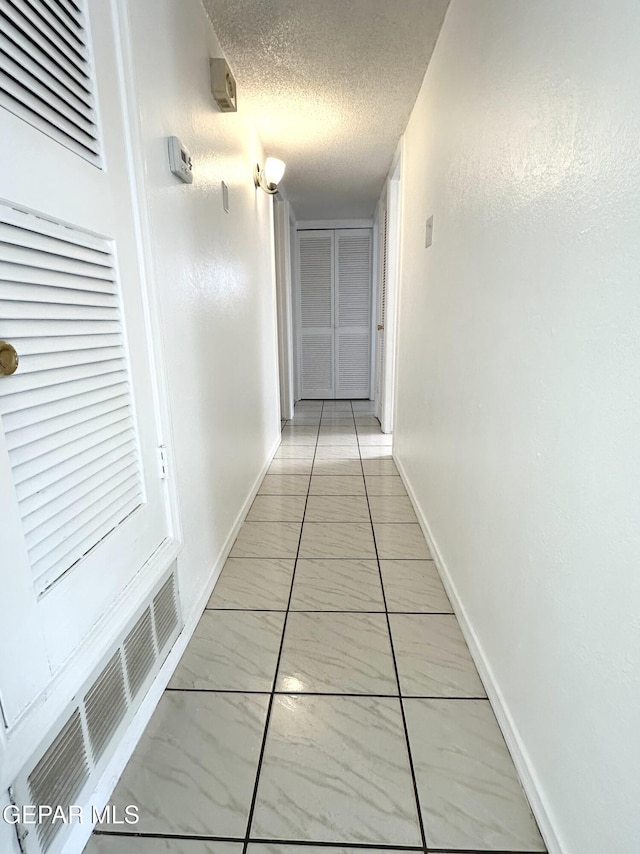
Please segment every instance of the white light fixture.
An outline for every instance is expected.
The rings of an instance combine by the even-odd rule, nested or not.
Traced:
[[[286,166],[283,161],[272,157],[267,157],[265,164],[264,169],[260,170],[260,165],[256,164],[254,171],[254,182],[256,187],[261,187],[267,194],[274,194],[278,192],[278,184],[284,174]]]

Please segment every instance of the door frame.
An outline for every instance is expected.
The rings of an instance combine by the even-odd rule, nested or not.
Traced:
[[[283,199],[274,199],[274,235],[276,282],[276,300],[280,402],[281,419],[288,420],[292,418],[295,399],[294,368],[294,345],[292,295],[293,291],[291,237],[291,211],[289,202]]]

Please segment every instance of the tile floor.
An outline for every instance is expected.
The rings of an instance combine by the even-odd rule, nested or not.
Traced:
[[[113,796],[112,804],[138,804],[141,820],[135,827],[114,826],[94,835],[85,854],[244,854],[320,854],[375,847],[434,852],[537,852],[545,850],[501,734],[391,455],[391,437],[382,434],[368,401],[327,401],[298,403],[294,420],[283,425],[283,441],[265,478],[194,635]]]

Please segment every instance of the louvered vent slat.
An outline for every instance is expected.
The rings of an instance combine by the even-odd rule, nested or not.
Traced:
[[[314,334],[308,333],[303,339],[302,362],[302,382],[305,393],[319,392],[333,389],[333,334]]]
[[[100,166],[100,144],[94,103],[93,82],[83,10],[74,4],[61,4],[46,0],[0,0],[0,26],[2,33],[0,44],[0,105],[95,165]]]
[[[370,235],[364,236],[348,236],[340,235],[337,242],[338,264],[338,326],[369,326],[370,320],[371,281],[370,256]]]
[[[125,640],[124,647],[127,675],[131,697],[135,697],[140,689],[152,667],[155,657],[155,651],[153,637],[151,610],[147,608]]]
[[[168,579],[154,598],[153,603],[153,611],[156,636],[159,651],[163,650],[165,646],[178,624],[178,609],[176,597],[175,576],[172,574]]]
[[[332,236],[329,231],[326,235],[306,235],[302,232],[299,237],[300,281],[300,314],[302,328],[332,327],[333,321],[332,296],[333,284],[333,265]]]
[[[76,709],[67,723],[29,775],[28,780],[32,804],[68,807],[77,802],[76,798],[89,776],[89,767],[83,737],[80,712]],[[37,836],[44,851],[48,848],[55,836],[64,825],[60,822],[44,822],[36,825]]]
[[[16,493],[27,535],[29,553],[37,589],[42,590],[87,553],[144,501],[120,305],[109,242],[2,207],[0,215],[0,339],[12,341],[21,357],[19,370],[0,385],[0,404]],[[100,489],[94,479],[100,473]]]
[[[87,725],[93,758],[96,764],[103,754],[110,740],[127,711],[127,702],[122,661],[119,649],[111,659],[86,695],[84,701]]]
[[[339,334],[338,349],[339,374],[338,393],[342,396],[365,397],[369,395],[370,356],[369,333],[343,333]]]

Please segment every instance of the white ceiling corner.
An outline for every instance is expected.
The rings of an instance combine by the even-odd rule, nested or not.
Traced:
[[[288,166],[282,187],[299,220],[371,218],[400,135],[404,130],[442,24],[449,0],[203,0],[221,45],[237,81],[239,111],[253,118],[267,154],[282,158]]]

